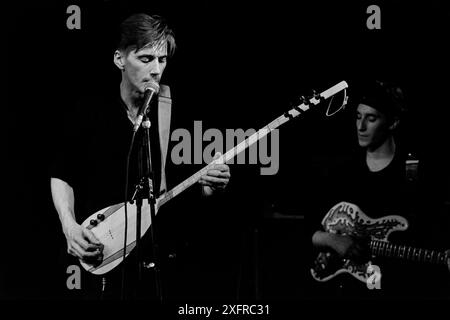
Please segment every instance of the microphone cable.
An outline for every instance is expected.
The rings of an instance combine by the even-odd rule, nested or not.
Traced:
[[[127,207],[128,197],[129,167],[132,150],[134,143],[136,132],[137,131],[133,131],[130,145],[127,156],[126,163],[125,186],[125,199],[124,203],[125,223],[124,237],[123,256],[122,265],[121,288],[121,300],[124,300],[125,296],[125,261],[126,255],[127,239],[128,217]]]

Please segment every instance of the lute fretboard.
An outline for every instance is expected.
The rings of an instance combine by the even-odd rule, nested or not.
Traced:
[[[244,140],[217,159],[212,161],[212,162],[185,180],[169,191],[163,194],[158,200],[158,208],[175,197],[191,186],[199,180],[201,176],[205,175],[212,166],[217,163],[225,163],[230,160],[265,136],[278,127],[301,114],[302,111],[307,111],[311,104],[316,105],[348,87],[347,83],[343,81],[317,95],[314,96],[308,100],[286,112]]]

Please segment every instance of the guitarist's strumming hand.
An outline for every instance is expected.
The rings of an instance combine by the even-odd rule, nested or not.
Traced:
[[[366,262],[369,258],[369,247],[367,239],[354,237],[346,235],[337,235],[336,245],[337,249],[336,250],[339,255],[344,258],[347,258],[356,262],[361,263]]]
[[[320,231],[317,231],[313,236],[313,244],[317,247],[323,247],[331,249],[337,253],[341,258],[347,258],[352,260],[356,262],[364,262],[368,260],[369,256],[369,245],[368,240],[364,238],[354,237],[346,235],[342,235]]]
[[[229,166],[225,164],[221,163],[217,163],[212,166],[207,172],[207,173],[200,178],[199,181],[203,188],[202,189],[204,195],[208,196],[212,195],[215,191],[220,190],[224,190],[228,184],[231,176]],[[221,153],[217,152],[214,157],[214,160],[218,159],[221,155]]]
[[[103,246],[91,231],[74,222],[69,227],[65,228],[64,233],[66,237],[67,243],[67,252],[72,255],[86,262],[93,264],[93,265],[100,264],[103,258]]]

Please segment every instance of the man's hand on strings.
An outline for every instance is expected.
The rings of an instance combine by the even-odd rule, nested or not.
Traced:
[[[207,196],[212,195],[216,191],[220,191],[225,189],[229,182],[231,175],[229,166],[225,164],[221,164],[217,163],[212,166],[207,172],[207,173],[200,178],[199,182],[203,187],[203,194]],[[221,155],[221,153],[217,152],[214,157],[214,160],[218,159]]]
[[[67,249],[68,253],[88,263],[96,264],[101,262],[103,258],[103,246],[91,231],[75,223],[65,230],[65,234],[67,241]]]
[[[336,235],[335,248],[336,252],[343,258],[348,258],[356,262],[361,263],[366,262],[369,258],[369,252],[370,252],[368,243],[368,239],[361,237],[357,237]]]

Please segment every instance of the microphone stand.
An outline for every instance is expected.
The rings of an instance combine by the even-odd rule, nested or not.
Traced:
[[[136,202],[136,245],[135,247],[137,256],[137,260],[138,284],[135,289],[135,297],[137,297],[139,292],[140,284],[142,281],[142,272],[141,257],[142,257],[140,244],[141,240],[141,228],[142,206],[143,202],[142,197],[139,193],[144,187],[144,179],[143,177],[135,187],[135,191],[131,200]],[[142,172],[141,165],[138,171]]]
[[[146,113],[142,125],[144,132],[143,142],[144,146],[145,171],[144,180],[147,185],[145,186],[148,193],[148,200],[150,209],[151,221],[149,233],[150,233],[151,249],[153,263],[144,264],[144,268],[153,268],[156,294],[161,303],[163,300],[159,255],[155,232],[155,222],[156,212],[155,208],[156,200],[155,194],[156,192],[153,187],[155,184],[155,171],[152,166],[151,153],[151,146],[150,131],[151,123]],[[140,224],[139,222],[139,237],[140,235]],[[141,263],[139,263],[139,268],[141,268]]]

